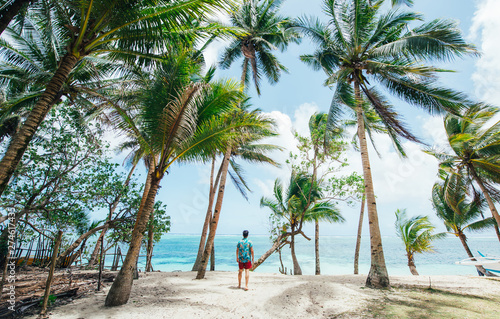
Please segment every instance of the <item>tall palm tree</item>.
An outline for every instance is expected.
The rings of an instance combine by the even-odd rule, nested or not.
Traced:
[[[483,196],[467,202],[466,194],[463,188],[456,188],[452,191],[446,191],[446,183],[450,180],[447,178],[443,183],[435,183],[432,190],[432,197],[433,207],[437,215],[443,222],[448,232],[459,238],[469,258],[474,258],[474,257],[467,243],[467,237],[465,234],[465,230],[474,231],[480,231],[495,226],[494,218],[490,217],[485,219],[481,218],[484,207],[485,201]],[[475,266],[480,274],[486,274],[486,270],[481,266]],[[453,197],[452,202],[456,203],[455,207],[450,206],[446,197]]]
[[[149,188],[145,187],[133,232],[130,247],[121,269],[110,290],[106,299],[106,306],[114,306],[126,303],[130,294],[133,272],[138,256],[143,237],[160,183],[168,169],[177,161],[190,161],[206,159],[216,149],[223,148],[225,140],[234,136],[233,130],[248,126],[260,127],[261,123],[248,119],[229,124],[222,120],[220,115],[233,109],[244,96],[237,83],[221,81],[210,85],[192,80],[200,70],[198,61],[193,61],[191,50],[178,48],[179,52],[165,57],[155,74],[152,81],[144,85],[140,114],[139,128],[126,111],[116,104],[112,106],[117,110],[120,117],[117,121],[123,130],[135,132],[146,154],[151,154],[152,163],[147,177]],[[212,91],[217,91],[220,95],[213,95]]]
[[[54,43],[59,43],[65,50],[57,59],[57,69],[48,81],[43,92],[40,96],[16,135],[12,139],[0,163],[0,194],[2,193],[32,138],[48,112],[60,98],[61,89],[73,70],[86,58],[105,56],[110,59],[126,64],[143,64],[156,58],[158,53],[167,49],[172,40],[189,40],[208,29],[212,29],[213,25],[201,26],[200,21],[204,21],[204,17],[224,8],[227,1],[217,0],[187,0],[173,1],[125,0],[121,1],[109,0],[93,0],[91,1],[66,1],[36,2],[29,7],[32,16],[43,21],[47,30],[51,30]],[[3,59],[20,67],[25,67],[4,54]]]
[[[419,275],[416,269],[414,258],[416,253],[430,252],[434,251],[431,244],[433,240],[445,237],[445,233],[432,234],[435,228],[431,223],[428,216],[416,216],[409,218],[407,217],[405,209],[401,210],[398,209],[395,214],[396,218],[395,226],[397,235],[401,238],[404,244],[408,260],[408,265],[410,270],[413,275]]]
[[[250,72],[252,73],[253,81],[258,95],[260,95],[260,82],[261,76],[263,73],[271,84],[277,83],[281,75],[281,72],[287,72],[286,67],[282,65],[272,51],[278,49],[283,52],[287,47],[290,42],[298,43],[298,35],[287,28],[291,20],[290,18],[280,16],[278,11],[282,1],[280,0],[243,0],[241,6],[234,10],[231,15],[231,19],[232,25],[245,31],[245,33],[235,38],[229,45],[225,51],[220,61],[220,66],[224,69],[229,68],[233,62],[243,56],[241,83],[246,88],[250,82]]]
[[[476,104],[462,113],[463,117],[445,116],[444,124],[449,144],[453,153],[450,154],[429,149],[427,153],[435,156],[440,162],[440,167],[444,170],[451,173],[449,180],[445,185],[445,198],[451,207],[457,207],[459,203],[454,201],[458,198],[447,194],[455,192],[457,187],[466,187],[473,197],[478,197],[480,192],[484,195],[492,215],[498,225],[500,225],[500,216],[495,206],[494,202],[500,199],[500,192],[494,187],[500,183],[500,135],[500,121],[488,124],[500,112],[499,108],[480,104]]]
[[[431,21],[414,27],[416,21],[422,20],[422,15],[393,9],[383,14],[379,12],[382,2],[372,4],[366,0],[324,0],[324,10],[329,19],[327,25],[317,19],[304,17],[297,20],[296,28],[318,45],[315,54],[301,56],[301,60],[318,70],[323,70],[327,76],[326,84],[336,86],[329,113],[329,123],[335,125],[342,114],[342,108],[348,105],[356,110],[358,131],[366,193],[371,243],[371,267],[365,284],[370,287],[389,287],[389,279],[384,257],[366,139],[363,111],[363,99],[368,100],[384,124],[389,135],[401,137],[411,141],[418,140],[406,127],[388,100],[372,85],[376,82],[397,97],[413,105],[419,106],[431,113],[456,112],[461,108],[466,108],[470,103],[464,94],[440,87],[436,83],[435,76],[437,72],[446,71],[426,64],[431,60],[451,60],[457,56],[478,54],[473,46],[465,42],[455,22],[440,20]]]
[[[322,221],[333,223],[344,222],[345,220],[340,213],[339,209],[331,202],[320,202],[314,204],[311,208],[307,210],[304,217],[304,221],[309,222],[315,222],[315,275],[320,275],[320,266],[319,243],[319,222]]]

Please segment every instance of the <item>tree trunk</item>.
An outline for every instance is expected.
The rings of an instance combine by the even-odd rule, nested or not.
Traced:
[[[93,266],[97,260],[97,256],[99,252],[100,248],[100,243],[104,238],[106,232],[107,232],[108,228],[107,227],[102,230],[102,231],[97,241],[90,259],[88,264],[89,266]],[[110,207],[107,220],[110,221],[112,218],[112,216],[118,205],[120,200],[123,193],[119,193],[115,198],[113,202]],[[134,171],[137,166],[137,162],[136,164],[135,162],[129,173],[124,183],[124,187],[127,187],[129,184]]]
[[[292,228],[290,245],[293,264],[294,270],[293,268],[294,275],[302,275],[302,272],[300,266],[296,257],[295,250],[295,240],[294,229]]]
[[[418,276],[419,274],[416,269],[416,264],[415,266],[414,260],[412,255],[409,255],[408,258],[408,265],[411,273],[414,275]]]
[[[273,244],[271,248],[260,257],[259,258],[252,266],[252,271],[253,271],[259,266],[275,251],[281,246],[283,242],[285,242],[288,236],[289,235],[284,236],[280,235]]]
[[[359,222],[358,225],[357,238],[355,250],[354,263],[354,274],[358,274],[359,255],[361,239],[363,222],[364,214],[365,198],[363,194],[360,212]]]
[[[79,60],[78,58],[70,54],[66,54],[61,61],[58,69],[48,84],[45,90],[29,114],[27,118],[17,134],[12,139],[0,163],[0,195],[2,194],[29,144],[40,125],[51,108],[57,101],[60,97],[60,92],[70,73]]]
[[[41,312],[40,313],[41,317],[45,317],[49,297],[50,295],[50,290],[52,282],[54,272],[56,265],[56,261],[59,248],[62,240],[62,236],[63,232],[59,229],[58,235],[53,248],[53,255],[52,253],[50,268],[48,276],[46,283],[44,298],[42,304]]]
[[[215,243],[212,247],[210,258],[210,271],[215,271]]]
[[[149,215],[153,209],[156,195],[159,188],[159,185],[163,174],[154,170],[150,170],[148,177],[150,180],[149,192],[145,186],[145,190],[137,216],[136,222],[133,229],[131,242],[126,256],[122,266],[109,291],[105,301],[105,306],[109,307],[122,305],[128,302],[133,282],[133,277],[141,247],[143,236],[145,230],[149,219]]]
[[[500,225],[500,216],[487,190],[482,181],[478,176],[474,168],[475,167],[470,166],[470,170],[472,173],[474,179],[478,184],[482,191],[485,197],[493,217],[498,225]]]
[[[154,224],[153,226],[154,218],[154,212],[155,211],[151,212],[149,220],[148,239],[147,253],[146,260],[146,265],[145,272],[149,272],[153,271],[152,262],[153,250],[154,244],[153,246],[154,238]]]
[[[212,161],[211,173],[210,177],[209,198],[209,203],[207,209],[206,216],[201,234],[199,247],[197,257],[195,262],[192,268],[192,271],[198,271],[200,266],[203,253],[206,243],[206,239],[211,218],[212,214],[212,209],[215,196],[215,190],[218,185],[219,180],[222,168],[222,163],[219,169],[215,183],[213,179],[214,175],[215,163],[215,156]]]
[[[320,275],[320,265],[319,246],[319,221],[317,220],[315,220],[315,260],[316,264],[315,275]]]
[[[32,0],[14,0],[12,4],[8,6],[0,12],[0,34],[2,34],[12,20],[21,10],[25,5],[28,5],[34,1]],[[5,0],[4,3],[6,2]]]
[[[373,184],[367,144],[361,102],[359,83],[355,81],[356,108],[358,128],[358,135],[361,154],[365,187],[365,193],[367,200],[367,207],[369,223],[371,254],[371,267],[366,282],[366,287],[379,288],[389,287],[390,284],[384,257],[380,230]]]
[[[208,262],[209,256],[211,252],[213,245],[217,227],[222,205],[224,195],[227,173],[228,172],[231,153],[231,147],[228,147],[224,155],[222,167],[222,171],[221,176],[218,193],[217,200],[215,205],[214,214],[213,218],[211,219],[210,226],[209,234],[205,248],[197,275],[195,279],[202,279],[204,278]]]
[[[494,227],[495,232],[497,236],[497,237],[499,240],[500,242],[500,232],[499,228],[497,224],[495,224]]]
[[[473,258],[470,260],[475,261],[476,261],[467,243],[467,238],[465,234],[461,232],[457,234],[469,258]],[[486,275],[487,272],[482,265],[476,265],[476,270],[477,268],[478,273],[485,275]]]

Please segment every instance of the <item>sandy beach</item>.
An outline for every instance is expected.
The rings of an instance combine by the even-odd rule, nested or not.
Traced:
[[[364,287],[366,275],[310,276],[289,276],[278,274],[251,273],[249,291],[237,289],[236,272],[207,272],[206,279],[196,281],[194,272],[156,272],[146,274],[142,273],[140,278],[135,281],[128,304],[113,308],[104,308],[104,300],[111,283],[107,284],[103,292],[92,293],[69,303],[50,310],[50,318],[104,318],[108,319],[147,318],[293,318],[455,318],[500,318],[500,279],[471,276],[390,276],[392,289],[382,290],[369,289]]]

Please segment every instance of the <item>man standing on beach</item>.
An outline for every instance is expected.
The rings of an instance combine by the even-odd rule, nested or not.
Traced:
[[[247,291],[248,289],[249,276],[249,272],[254,262],[254,253],[253,246],[252,242],[248,240],[248,234],[249,234],[248,230],[243,230],[243,238],[238,242],[236,252],[236,260],[239,264],[238,283],[238,288],[241,288],[242,273],[245,269],[245,286],[244,290]],[[251,259],[249,258],[251,253]]]

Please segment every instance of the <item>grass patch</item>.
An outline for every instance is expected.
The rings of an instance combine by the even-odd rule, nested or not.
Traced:
[[[385,294],[382,301],[373,302],[366,311],[373,318],[410,318],[414,319],[433,318],[447,319],[448,318],[500,318],[500,296],[496,295],[488,297],[463,294],[436,289],[413,289],[395,288],[389,293]]]

